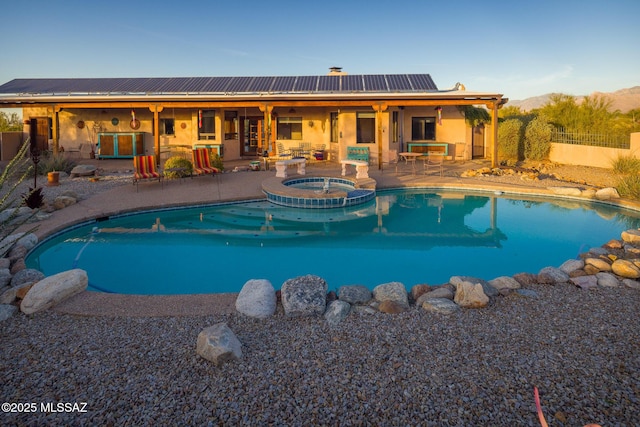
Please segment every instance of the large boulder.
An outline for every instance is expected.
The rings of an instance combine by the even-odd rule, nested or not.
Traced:
[[[286,315],[290,317],[298,317],[318,315],[324,314],[326,307],[326,298],[328,286],[325,280],[315,275],[307,275],[290,279],[284,282],[281,288],[281,294],[282,304]]]
[[[366,286],[360,285],[347,285],[341,286],[338,290],[338,296],[339,300],[344,301],[350,304],[365,304],[371,300],[372,296],[372,292]]]
[[[206,328],[201,331],[198,336],[196,350],[197,354],[207,360],[213,362],[217,367],[224,363],[242,358],[241,344],[233,332],[226,323],[219,323]]]
[[[482,285],[479,283],[475,284],[467,281],[462,281],[456,285],[456,291],[454,299],[455,303],[464,308],[483,308],[487,306],[489,302],[489,297],[484,293]]]
[[[347,302],[339,300],[335,300],[329,304],[325,313],[324,312],[324,316],[326,320],[330,326],[335,326],[341,322],[345,318],[346,318],[350,311],[351,305]]]
[[[449,315],[454,313],[460,310],[460,306],[455,303],[449,299],[445,298],[431,298],[426,300],[420,305],[424,310],[442,314]]]
[[[631,229],[624,231],[621,233],[621,237],[624,242],[629,243],[633,245],[640,245],[640,230],[636,229]]]
[[[35,283],[40,281],[46,278],[44,274],[38,270],[34,269],[23,269],[14,274],[12,278],[10,283],[11,287],[17,287],[26,283]]]
[[[399,282],[391,282],[382,284],[375,287],[373,291],[373,295],[376,301],[380,302],[387,301],[393,301],[405,307],[409,306],[408,298],[408,294],[406,288],[403,283]]]
[[[619,199],[620,197],[619,193],[618,192],[615,188],[611,187],[605,187],[607,188],[603,188],[596,191],[595,196],[598,200],[606,200]]]
[[[619,276],[626,278],[635,279],[640,278],[640,269],[631,261],[623,259],[618,259],[613,262],[611,267],[613,272]]]
[[[481,284],[484,294],[489,297],[494,297],[500,295],[499,291],[494,287],[486,280],[470,276],[452,276],[449,281],[449,283],[457,288],[460,283],[467,282],[474,284]]]
[[[261,318],[265,318],[275,314],[277,302],[276,294],[275,290],[270,281],[262,279],[256,279],[247,281],[241,290],[236,300],[236,310],[241,313],[250,317]]]
[[[22,301],[20,308],[23,313],[30,314],[45,310],[86,289],[88,284],[88,277],[86,271],[79,269],[73,269],[50,276],[43,279],[38,282],[31,288]]]

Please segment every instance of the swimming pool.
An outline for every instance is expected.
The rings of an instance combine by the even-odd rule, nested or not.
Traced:
[[[380,191],[372,202],[349,208],[325,209],[293,209],[261,201],[154,211],[116,217],[79,226],[46,240],[29,254],[26,265],[50,275],[73,268],[81,268],[88,272],[90,289],[129,294],[184,294],[238,292],[248,279],[269,279],[277,289],[288,278],[309,274],[323,276],[331,290],[349,284],[361,284],[371,288],[388,281],[400,281],[408,288],[418,283],[442,284],[453,275],[469,275],[486,279],[523,272],[536,273],[541,267],[556,266],[593,246],[600,246],[626,229],[638,226],[640,214],[595,203],[561,200],[553,201],[541,199],[518,200],[495,195],[425,190]]]

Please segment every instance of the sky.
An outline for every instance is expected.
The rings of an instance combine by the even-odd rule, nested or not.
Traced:
[[[451,88],[458,82],[463,83],[468,91],[499,93],[515,101],[552,92],[580,96],[598,92],[609,92],[640,85],[640,0],[538,0],[451,1],[441,0],[299,0],[121,1],[29,0],[29,8],[15,0],[0,4],[3,23],[0,27],[0,84],[19,78],[173,77],[322,75],[335,65],[350,74],[430,74],[439,89]]]

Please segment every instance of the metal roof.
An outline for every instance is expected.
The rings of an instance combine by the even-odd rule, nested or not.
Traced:
[[[191,77],[157,78],[70,78],[48,79],[15,79],[0,86],[0,95],[38,96],[59,95],[123,95],[136,94],[159,95],[184,94],[287,94],[360,93],[364,94],[383,93],[414,93],[437,92],[437,88],[429,74],[357,75],[341,75],[250,77]]]

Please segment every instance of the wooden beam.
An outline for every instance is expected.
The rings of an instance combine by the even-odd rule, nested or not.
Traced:
[[[497,101],[492,104],[492,131],[491,146],[492,158],[491,160],[492,168],[496,168],[498,165],[498,107],[501,102]]]

